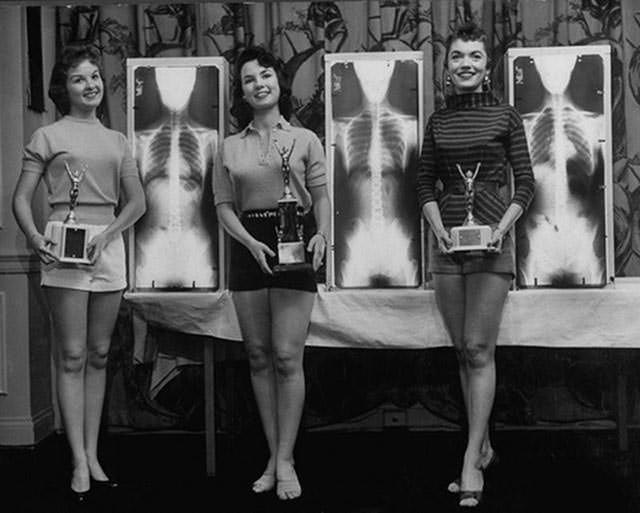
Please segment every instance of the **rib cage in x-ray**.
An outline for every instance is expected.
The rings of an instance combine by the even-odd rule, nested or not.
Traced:
[[[566,86],[569,82],[569,72],[573,69],[575,56],[571,56],[566,62],[555,63],[555,68],[544,69],[546,63],[535,61],[544,84],[544,73],[558,72],[564,66],[568,67],[566,83],[555,91],[548,90],[542,105],[537,112],[524,113],[523,117],[536,183],[536,196],[524,223],[527,241],[525,254],[519,252],[520,284],[568,286],[601,284],[605,276],[604,251],[598,238],[602,231],[603,215],[597,210],[603,205],[593,197],[602,193],[593,183],[594,175],[602,161],[600,143],[604,126],[603,115],[581,109],[573,101]]]
[[[336,117],[333,121],[337,158],[341,158],[354,202],[355,217],[350,231],[344,235],[346,246],[343,259],[339,260],[336,265],[339,286],[346,287],[394,286],[416,286],[418,282],[418,264],[413,251],[412,243],[413,237],[412,229],[401,216],[397,205],[402,201],[400,190],[411,154],[417,148],[417,117],[393,109],[384,98],[389,84],[388,80],[380,85],[382,89],[363,94],[362,110],[351,117]],[[355,68],[360,83],[367,80],[367,73],[375,73],[377,66],[389,66],[383,61],[367,68]]]

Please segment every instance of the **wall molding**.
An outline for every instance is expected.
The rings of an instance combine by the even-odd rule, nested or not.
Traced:
[[[53,411],[50,406],[32,417],[26,416],[0,418],[0,445],[14,446],[31,445],[35,444],[50,434],[53,430]]]
[[[36,255],[32,254],[12,255],[0,254],[0,275],[5,274],[29,274],[41,271],[40,270],[40,262]]]
[[[6,313],[6,293],[0,290],[0,395],[6,395],[9,393],[8,388],[8,354],[6,345],[7,343],[6,328],[7,324]]]

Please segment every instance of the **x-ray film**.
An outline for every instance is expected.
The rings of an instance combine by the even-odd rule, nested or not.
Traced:
[[[221,58],[167,58],[163,59],[131,59],[127,60],[129,96],[129,134],[140,171],[147,202],[147,211],[135,226],[130,244],[130,283],[136,291],[212,290],[219,287],[219,229],[216,219],[211,186],[213,162],[221,140],[223,127],[225,68]]]
[[[328,281],[332,287],[352,288],[418,287],[421,282],[420,220],[415,191],[415,178],[421,122],[422,56],[418,53],[386,53],[333,54],[325,56],[326,94],[327,152],[333,208],[333,250],[330,256]]]
[[[528,210],[519,222],[516,230],[517,246],[517,285],[521,287],[585,287],[604,286],[613,275],[611,215],[611,185],[609,53],[609,47],[580,47],[544,48],[509,50],[510,100],[522,116],[536,182],[535,196]]]

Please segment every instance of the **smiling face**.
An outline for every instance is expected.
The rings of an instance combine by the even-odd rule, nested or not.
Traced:
[[[85,116],[89,113],[94,113],[97,108],[100,104],[103,98],[103,82],[98,67],[88,60],[84,60],[76,66],[69,69],[67,73],[66,87],[69,99],[70,109],[69,115],[75,116]]]
[[[273,67],[263,67],[256,59],[245,63],[241,69],[241,81],[243,96],[244,100],[249,104],[254,111],[259,110],[265,110],[277,107],[280,97],[280,88],[277,75]]]
[[[475,92],[481,92],[483,81],[488,72],[488,58],[483,41],[465,41],[461,39],[457,39],[453,41],[449,50],[447,61],[447,69],[452,81],[453,86],[456,94]]]

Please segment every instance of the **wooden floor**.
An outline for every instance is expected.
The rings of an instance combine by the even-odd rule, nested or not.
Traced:
[[[106,494],[93,493],[87,505],[78,510],[116,513],[230,512],[379,513],[440,512],[457,511],[455,497],[446,492],[446,483],[457,475],[461,449],[461,434],[452,432],[411,432],[391,430],[379,433],[302,433],[296,451],[297,467],[304,491],[303,498],[284,505],[272,493],[258,498],[249,491],[250,483],[260,473],[265,454],[259,433],[248,433],[232,438],[218,436],[218,474],[214,479],[206,477],[204,433],[107,433],[101,442],[102,460],[109,473],[122,483],[118,491]],[[486,499],[480,511],[512,513],[587,512],[636,513],[640,511],[640,432],[631,430],[630,451],[624,455],[617,452],[615,433],[611,431],[550,430],[546,431],[498,431],[495,435],[495,445],[500,454],[500,462],[486,477]],[[35,447],[21,448],[0,447],[0,497],[2,513],[77,511],[69,503],[66,493],[69,478],[67,445],[62,435],[53,435]]]

